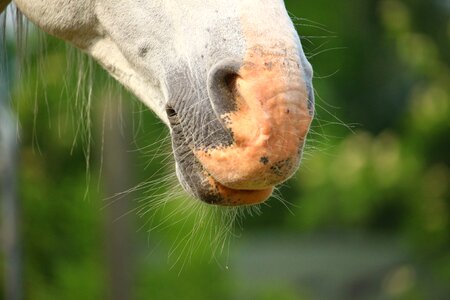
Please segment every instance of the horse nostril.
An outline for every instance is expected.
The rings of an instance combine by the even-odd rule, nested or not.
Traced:
[[[168,119],[170,123],[170,125],[175,126],[173,125],[178,125],[180,121],[177,113],[171,106],[167,105],[166,108],[166,113],[168,117]]]
[[[235,95],[237,90],[236,87],[236,81],[238,77],[238,74],[234,73],[229,73],[224,76],[223,80],[226,87],[233,97]]]
[[[236,110],[236,104],[235,100],[236,90],[236,82],[239,77],[238,72],[241,66],[241,63],[229,60],[225,60],[215,65],[210,71],[208,79],[208,92],[212,106],[218,117],[222,115]]]
[[[236,111],[236,100],[235,98],[237,90],[236,87],[236,82],[239,75],[232,71],[225,69],[216,74],[215,83],[215,98],[211,100],[214,101],[215,108],[219,115],[232,111]]]

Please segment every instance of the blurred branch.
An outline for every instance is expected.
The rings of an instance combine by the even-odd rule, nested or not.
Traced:
[[[130,169],[130,159],[127,147],[129,143],[129,137],[126,133],[126,123],[128,118],[127,109],[119,100],[117,96],[113,96],[113,92],[109,89],[104,92],[102,97],[99,111],[99,115],[97,124],[102,124],[101,128],[103,128],[101,137],[102,145],[102,152],[104,171],[102,178],[105,196],[108,202],[105,209],[105,216],[107,267],[109,281],[107,286],[108,290],[108,299],[120,300],[125,299],[132,299],[131,292],[132,288],[133,264],[132,233],[129,214],[130,210],[130,198],[127,194],[118,196],[117,195],[128,189],[130,185],[130,178],[132,173]]]

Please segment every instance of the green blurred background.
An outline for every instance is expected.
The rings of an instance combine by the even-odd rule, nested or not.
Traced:
[[[188,203],[177,193],[155,212],[148,205],[166,198],[158,194],[167,192],[168,186],[158,181],[161,176],[172,173],[167,131],[150,112],[115,84],[98,68],[82,57],[75,64],[68,56],[81,56],[55,39],[30,33],[27,47],[30,53],[23,73],[11,88],[15,112],[19,115],[21,136],[19,182],[24,299],[306,299],[450,299],[450,2],[446,0],[317,0],[313,1],[285,0],[286,5],[295,22],[305,50],[315,70],[317,112],[301,170],[278,191],[285,202],[273,199],[261,207],[261,213],[243,218],[236,226],[223,251],[213,250],[219,244],[210,237],[200,238],[204,229],[211,236],[223,225],[205,225],[193,233],[194,241],[183,241],[200,218],[197,212],[183,209]],[[87,64],[82,77],[96,77],[93,86],[83,85],[82,95],[76,95],[79,64]],[[146,186],[122,197],[107,198],[146,181],[150,176],[155,186]],[[217,212],[200,206],[204,217],[216,222]],[[79,99],[87,98],[92,87],[91,110]],[[13,59],[15,41],[8,40],[9,58]],[[0,282],[5,282],[6,274],[1,273]],[[0,284],[0,296],[6,287]],[[86,173],[86,156],[90,165]],[[0,267],[6,264],[2,257]]]

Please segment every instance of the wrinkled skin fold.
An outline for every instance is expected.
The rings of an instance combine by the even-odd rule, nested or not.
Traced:
[[[303,52],[300,41],[282,0],[144,0],[14,0],[15,5],[28,19],[46,32],[67,41],[91,56],[122,84],[130,90],[158,116],[170,128],[178,178],[183,187],[197,198],[207,203],[226,206],[249,205],[263,202],[271,195],[273,188],[293,175],[299,166],[306,138],[314,112],[314,100],[312,84],[312,69]],[[9,2],[0,0],[0,11]]]

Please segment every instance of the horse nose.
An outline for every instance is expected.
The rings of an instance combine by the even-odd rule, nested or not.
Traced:
[[[312,119],[312,113],[309,107],[309,86],[299,58],[295,57],[287,57],[283,55],[255,53],[242,63],[230,60],[219,63],[210,72],[208,81],[209,95],[213,108],[217,116],[233,138],[233,144],[206,150],[197,148],[195,154],[208,173],[221,184],[230,188],[244,190],[251,190],[266,189],[284,181],[292,175],[298,167],[304,142]]]

